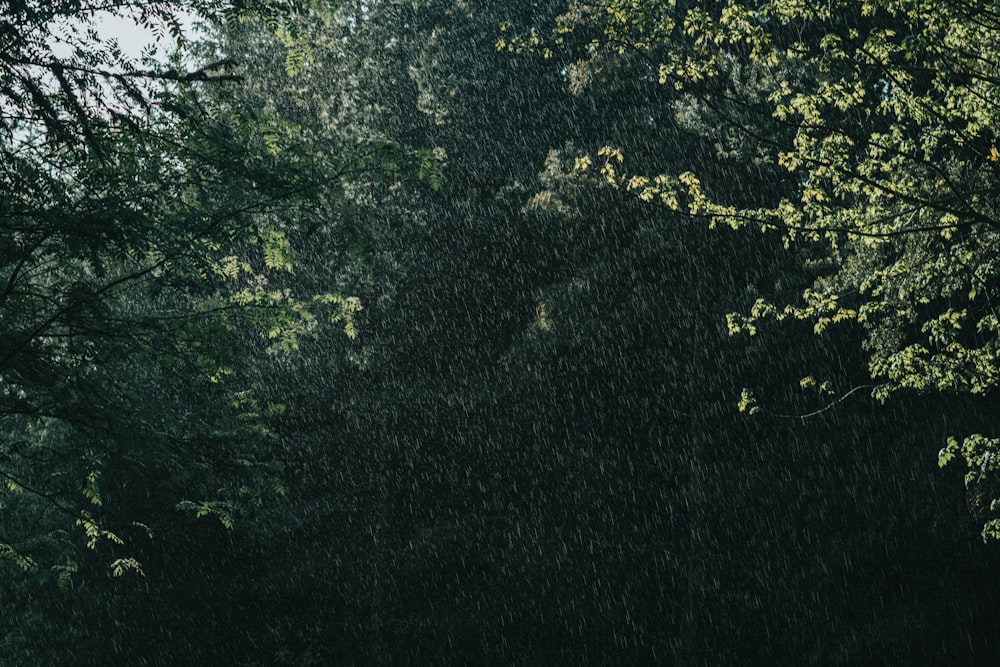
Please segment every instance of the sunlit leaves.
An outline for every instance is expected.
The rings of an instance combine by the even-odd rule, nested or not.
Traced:
[[[315,300],[320,303],[334,306],[335,310],[330,316],[331,322],[343,324],[344,335],[353,340],[358,335],[356,314],[363,309],[360,299],[354,295],[346,297],[336,294],[323,294],[315,296]]]
[[[146,576],[140,564],[135,558],[123,558],[114,560],[109,566],[112,576],[119,577],[128,572],[133,572],[140,576]]]
[[[123,545],[124,541],[115,533],[102,527],[98,520],[91,513],[81,510],[80,515],[75,524],[82,528],[85,534],[87,547],[92,550],[96,549],[99,541],[103,540],[116,545]]]
[[[265,234],[262,240],[265,265],[269,268],[283,270],[294,274],[294,259],[291,246],[286,236],[281,230],[275,229],[270,229]]]
[[[0,564],[12,566],[17,569],[23,572],[27,572],[36,568],[37,564],[28,556],[18,551],[8,544],[0,542]]]
[[[608,147],[594,157],[604,184],[633,194],[638,200],[707,222],[780,233],[788,248],[807,248],[816,281],[796,299],[762,297],[744,313],[730,313],[726,323],[730,334],[757,334],[763,320],[806,320],[820,336],[843,324],[862,330],[878,399],[899,391],[987,394],[1000,388],[1000,338],[992,305],[1000,275],[997,263],[1000,171],[995,129],[1000,125],[1000,27],[991,11],[979,17],[977,4],[870,1],[821,4],[784,0],[748,4],[732,0],[695,4],[616,1],[597,6],[571,2],[547,41],[533,35],[515,42],[528,49],[565,42],[567,34],[591,36],[586,57],[568,71],[590,70],[629,53],[640,53],[660,85],[681,93],[677,109],[697,109],[704,119],[688,124],[714,144],[720,161],[731,155],[714,123],[730,124],[741,141],[764,146],[760,163],[784,169],[793,192],[748,203],[731,199],[732,188],[691,170],[629,172],[627,153]],[[575,170],[585,180],[590,157]],[[748,411],[753,404],[744,394],[739,409]]]
[[[184,500],[177,504],[176,509],[180,511],[193,513],[196,518],[212,517],[219,521],[220,524],[227,529],[233,529],[238,506],[233,501],[196,501]]]
[[[939,452],[938,461],[939,466],[943,467],[953,460],[959,457],[965,460],[969,470],[965,476],[965,482],[969,497],[970,511],[979,518],[985,519],[982,535],[984,541],[1000,539],[1000,519],[997,515],[1000,503],[1000,489],[997,485],[997,473],[1000,469],[1000,440],[986,437],[980,434],[975,434],[965,437],[961,443],[954,437],[948,438],[947,445]]]
[[[761,411],[756,399],[751,390],[744,388],[741,393],[740,399],[738,403],[738,408],[740,412],[744,412],[748,414],[753,415]]]
[[[100,470],[91,470],[87,475],[82,489],[82,493],[87,500],[94,506],[102,506],[103,502],[98,484],[98,480],[100,476]]]

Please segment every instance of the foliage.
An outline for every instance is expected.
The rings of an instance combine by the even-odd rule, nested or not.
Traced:
[[[241,337],[257,329],[288,349],[311,317],[291,294],[267,288],[268,273],[292,270],[292,262],[270,212],[299,208],[318,184],[337,179],[337,166],[309,160],[306,152],[287,160],[261,147],[259,118],[226,102],[224,86],[239,81],[230,61],[199,66],[138,64],[123,56],[114,41],[102,42],[90,23],[101,3],[19,3],[0,19],[0,105],[0,226],[2,230],[0,316],[0,472],[7,484],[2,541],[6,562],[63,578],[83,557],[77,546],[99,551],[113,574],[143,571],[132,555],[136,545],[177,523],[175,508],[216,516],[228,527],[236,513],[274,491],[278,468],[268,451],[267,407],[257,407],[244,373],[248,349]],[[181,12],[219,10],[215,3],[137,3],[119,5],[119,14],[182,39]],[[54,51],[59,40],[75,50],[65,57]]]
[[[290,360],[265,358],[257,367],[269,399],[288,403],[276,429],[283,435],[290,480],[288,505],[261,511],[258,552],[280,569],[257,563],[257,583],[228,593],[227,598],[265,600],[258,661],[296,664],[589,661],[730,664],[754,655],[762,662],[844,663],[886,660],[935,661],[956,647],[957,625],[927,623],[962,606],[967,594],[893,582],[926,581],[923,568],[951,567],[964,526],[916,455],[911,433],[930,429],[931,412],[917,405],[921,427],[895,411],[879,416],[862,401],[810,422],[746,424],[731,403],[742,382],[812,410],[827,376],[866,381],[841,326],[816,342],[806,326],[780,337],[728,338],[723,318],[761,288],[801,289],[803,272],[775,235],[707,228],[608,185],[600,173],[602,145],[615,144],[632,169],[673,167],[724,180],[726,193],[750,202],[760,192],[795,191],[758,159],[751,140],[729,148],[732,158],[720,161],[691,104],[678,122],[679,95],[644,77],[640,58],[611,58],[569,80],[574,53],[508,55],[494,49],[500,23],[539,25],[554,18],[558,3],[441,2],[347,2],[332,20],[314,17],[309,65],[288,81],[283,51],[251,30],[232,35],[229,48],[256,54],[246,105],[270,109],[332,147],[393,139],[441,158],[445,182],[437,191],[418,180],[359,173],[345,189],[347,203],[326,212],[341,224],[287,237],[305,269],[281,277],[290,285],[325,285],[359,300],[354,339],[344,339],[336,322],[322,321]],[[801,398],[782,389],[805,375],[804,367],[821,379]],[[929,628],[913,641],[911,627]]]
[[[876,398],[884,400],[897,391],[986,394],[997,389],[1000,340],[996,319],[996,205],[997,47],[1000,25],[991,9],[980,3],[836,2],[818,6],[778,0],[760,3],[613,2],[602,5],[572,2],[547,42],[554,47],[585,44],[575,71],[598,71],[610,61],[638,61],[636,76],[656,79],[675,98],[679,120],[715,139],[717,162],[752,161],[786,186],[764,188],[747,198],[735,193],[727,178],[690,168],[647,175],[616,147],[606,147],[591,158],[606,183],[695,220],[779,234],[786,246],[804,251],[815,278],[796,301],[784,295],[763,295],[746,313],[728,315],[730,332],[755,335],[764,320],[810,320],[819,336],[835,325],[861,329]],[[522,35],[497,44],[505,49],[543,48],[546,39]]]
[[[966,505],[988,522],[994,442],[984,437],[950,442],[941,455],[979,466],[961,502],[920,453],[927,433],[990,430],[997,422],[989,407],[898,391],[886,407],[863,398],[871,376],[859,345],[871,332],[856,324],[861,297],[824,288],[859,247],[851,237],[784,231],[770,211],[805,188],[779,160],[796,139],[799,124],[772,116],[774,80],[803,89],[820,75],[788,57],[769,67],[746,41],[698,41],[722,8],[650,2],[575,3],[566,14],[565,0],[350,0],[332,10],[327,2],[237,4],[212,17],[167,77],[151,62],[140,77],[154,108],[127,107],[140,132],[94,110],[93,134],[102,153],[127,165],[100,171],[100,159],[69,160],[74,179],[52,178],[54,192],[79,190],[122,234],[55,243],[81,228],[71,198],[52,211],[49,263],[31,255],[14,282],[26,288],[2,315],[22,327],[70,302],[75,284],[97,293],[55,319],[18,363],[45,372],[10,374],[39,416],[3,414],[4,460],[0,601],[0,652],[26,664],[207,664],[668,663],[689,664],[995,664],[995,560],[965,522]],[[744,32],[766,44],[765,32],[813,39],[795,23],[750,14]],[[103,284],[147,265],[147,250],[164,265],[104,292]],[[74,365],[49,330],[86,346]],[[780,401],[810,420],[775,419],[768,405]],[[688,77],[659,83],[663,63]],[[24,570],[53,583],[39,588]]]

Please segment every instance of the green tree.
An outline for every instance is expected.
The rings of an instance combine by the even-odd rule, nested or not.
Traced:
[[[397,179],[413,171],[433,181],[436,169],[429,156],[412,154],[385,140],[341,141],[318,123],[308,127],[266,105],[248,104],[259,70],[245,49],[240,62],[226,57],[217,41],[188,42],[171,64],[129,62],[96,38],[71,38],[89,52],[60,60],[43,39],[29,55],[11,64],[18,85],[37,88],[45,99],[22,96],[4,147],[12,159],[2,221],[10,230],[4,315],[6,337],[3,472],[6,484],[2,537],[5,561],[60,583],[61,593],[6,578],[0,588],[4,607],[20,612],[3,619],[3,652],[44,664],[97,664],[112,651],[126,661],[182,665],[257,659],[253,647],[289,617],[248,613],[223,628],[206,621],[226,594],[271,561],[245,557],[281,531],[255,518],[265,497],[273,501],[285,492],[280,455],[294,434],[280,441],[271,427],[291,397],[260,387],[261,368],[290,363],[296,348],[320,331],[351,336],[357,301],[341,294],[320,267],[303,270],[299,253],[334,238],[343,181],[350,172]],[[227,25],[241,25],[285,64],[301,39],[288,7],[205,4],[206,30],[225,31]],[[172,21],[181,3],[157,3],[145,9],[137,3],[133,18]],[[354,260],[356,241],[343,253],[324,243],[325,267]],[[34,7],[39,31],[52,30],[54,18]],[[36,172],[48,177],[35,191],[23,188]],[[285,90],[289,77],[281,66],[271,83]],[[69,78],[67,86],[52,85],[54,68]],[[62,15],[80,17],[88,8],[68,5]],[[204,620],[194,632],[185,619],[195,616]],[[108,579],[130,570],[142,576]],[[219,521],[192,521],[205,514]]]
[[[138,378],[157,378],[157,405],[143,415],[187,427],[199,437],[133,463],[144,435],[127,409],[115,411],[130,458],[102,463],[101,502],[176,521],[132,545],[146,577],[89,578],[57,597],[0,587],[0,605],[23,612],[5,619],[1,649],[25,663],[99,664],[112,652],[129,664],[648,663],[934,664],[993,659],[995,591],[984,552],[973,550],[947,491],[914,453],[925,433],[954,427],[954,412],[902,395],[886,410],[858,398],[808,420],[743,420],[734,401],[743,385],[808,413],[827,400],[797,391],[803,373],[868,383],[858,329],[831,327],[815,338],[810,322],[786,318],[784,336],[730,337],[724,317],[766,294],[792,299],[815,279],[816,248],[745,226],[734,231],[689,215],[686,184],[675,207],[651,206],[621,175],[696,172],[707,195],[753,211],[799,191],[773,151],[730,119],[782,143],[795,131],[769,114],[765,83],[748,67],[711,80],[729,86],[726,101],[659,84],[659,61],[642,49],[591,48],[606,7],[582,6],[563,45],[514,56],[504,50],[557,21],[565,2],[381,1],[312,8],[289,19],[222,23],[196,50],[196,62],[238,61],[241,81],[197,88],[197,102],[249,159],[223,150],[226,168],[308,193],[307,202],[284,198],[252,213],[216,248],[204,248],[204,274],[180,271],[110,302],[134,315],[169,304],[217,304],[218,316],[163,328],[166,348],[180,335],[182,368],[150,362],[160,348],[117,347],[99,387],[146,387]],[[244,469],[212,455],[264,440],[248,452],[261,469],[273,457],[285,465],[286,496],[248,509],[232,531],[176,516],[177,499],[231,500],[226,493],[196,494],[200,479],[240,491]],[[622,21],[657,4],[622,5]],[[345,174],[346,182],[307,187],[327,174]],[[959,411],[965,427],[991,419]],[[82,568],[107,568],[98,558],[78,559]],[[206,187],[206,205],[230,200]],[[218,409],[238,400],[235,416]]]
[[[200,65],[135,63],[91,31],[95,5],[68,3],[18,3],[6,9],[0,23],[0,164],[0,225],[2,229],[0,316],[0,475],[4,480],[2,560],[68,584],[71,572],[84,567],[80,546],[101,552],[100,562],[114,574],[143,569],[136,555],[139,545],[178,524],[177,510],[216,517],[228,527],[241,509],[279,488],[267,443],[266,415],[273,407],[258,403],[245,373],[246,350],[237,333],[257,330],[288,346],[309,317],[289,294],[267,288],[267,274],[291,270],[281,230],[272,226],[268,211],[300,207],[317,185],[337,175],[318,161],[282,159],[262,139],[257,117],[226,102],[219,88],[239,81],[230,61]],[[175,36],[180,46],[182,12],[248,12],[252,7],[208,3],[121,3],[119,14]],[[68,57],[55,54],[58,43],[74,49]]]
[[[583,41],[586,63],[637,61],[679,100],[678,108],[701,132],[716,137],[718,160],[751,160],[782,185],[746,193],[718,174],[692,167],[648,169],[624,164],[629,157],[612,146],[593,158],[608,182],[643,199],[713,225],[757,228],[780,235],[785,244],[804,253],[815,277],[798,296],[763,293],[746,311],[728,316],[730,332],[755,335],[763,319],[804,319],[821,335],[832,325],[856,327],[863,332],[873,395],[882,400],[901,390],[947,394],[992,395],[997,383],[997,330],[993,306],[995,222],[993,204],[998,156],[994,143],[997,27],[990,9],[982,4],[845,2],[816,7],[777,1],[762,3],[611,3],[602,7],[572,2],[550,38],[553,48]],[[976,435],[960,442],[952,437],[940,455],[941,465],[958,455],[966,458],[974,512],[985,521],[984,538],[997,534],[992,515],[994,439]],[[501,44],[542,48],[541,37],[522,36]],[[757,410],[752,393],[744,393],[742,407]]]
[[[291,239],[311,271],[289,280],[316,281],[358,298],[355,339],[344,339],[337,323],[320,322],[295,359],[258,367],[271,391],[289,405],[276,427],[286,439],[290,476],[299,481],[285,505],[260,517],[262,549],[287,568],[266,570],[256,592],[281,601],[271,618],[267,654],[298,663],[667,661],[706,665],[747,661],[857,662],[871,655],[930,662],[966,649],[949,639],[962,628],[937,624],[915,642],[905,629],[977,604],[968,587],[946,592],[875,583],[919,580],[951,563],[963,545],[954,512],[935,529],[941,494],[917,458],[878,445],[890,436],[908,453],[914,446],[899,414],[880,415],[863,403],[847,417],[829,411],[813,423],[742,421],[735,405],[740,386],[752,384],[809,412],[820,397],[787,393],[806,369],[865,383],[863,359],[845,354],[859,340],[843,330],[814,341],[809,326],[748,341],[727,336],[724,316],[760,290],[797,291],[811,276],[775,235],[716,229],[647,203],[607,183],[598,151],[605,144],[617,145],[637,168],[697,170],[724,179],[725,193],[751,203],[758,192],[794,194],[795,186],[757,155],[752,141],[732,132],[729,159],[719,159],[704,109],[657,83],[657,68],[631,52],[578,67],[575,52],[513,56],[494,48],[520,25],[545,25],[561,9],[556,3],[347,3],[336,15],[311,18],[301,32],[314,36],[293,80],[273,76],[288,64],[273,43],[261,49],[253,30],[235,46],[263,54],[248,105],[274,108],[310,132],[326,132],[331,143],[397,140],[444,160],[442,188],[401,178],[358,178],[351,183],[335,229]],[[971,555],[968,571],[985,572]]]

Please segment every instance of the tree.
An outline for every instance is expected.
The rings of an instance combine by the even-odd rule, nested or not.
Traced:
[[[779,234],[785,243],[806,254],[815,277],[796,300],[785,295],[762,296],[744,313],[728,316],[730,332],[755,335],[763,319],[809,319],[820,336],[832,325],[858,327],[864,334],[872,394],[882,400],[901,390],[946,394],[991,395],[996,387],[997,331],[993,309],[994,202],[997,154],[994,144],[997,27],[992,11],[978,3],[945,3],[930,7],[915,3],[845,2],[816,7],[779,1],[763,3],[612,3],[604,8],[573,2],[552,35],[555,47],[582,39],[590,62],[627,58],[644,63],[645,73],[673,92],[700,131],[718,136],[718,161],[751,160],[781,185],[756,191],[748,198],[723,175],[690,169],[658,172],[623,167],[624,155],[610,147],[601,155],[602,173],[609,183],[697,220]],[[992,498],[995,439],[975,435],[960,443],[952,437],[940,455],[941,465],[961,454],[971,468],[967,480],[975,513],[985,521],[984,538],[997,534],[988,500]],[[522,37],[510,46],[541,44],[540,38]],[[752,393],[744,393],[742,407],[757,410]]]
[[[359,142],[395,138],[444,158],[442,188],[396,177],[354,180],[332,233],[291,239],[310,272],[290,279],[329,284],[358,299],[355,339],[343,339],[336,323],[321,323],[298,357],[258,369],[289,408],[279,421],[296,484],[285,507],[261,517],[261,551],[287,567],[258,570],[265,579],[254,594],[281,601],[270,618],[266,654],[301,663],[541,661],[676,661],[693,664],[788,661],[934,660],[981,645],[953,625],[928,627],[918,642],[907,629],[976,605],[979,588],[929,589],[895,582],[921,581],[960,558],[969,571],[985,572],[977,555],[965,557],[956,515],[924,500],[943,497],[921,466],[901,413],[880,414],[864,406],[813,421],[745,423],[734,405],[742,383],[792,401],[786,387],[810,367],[864,382],[864,361],[843,353],[859,341],[843,330],[819,342],[801,325],[782,337],[728,338],[724,317],[759,288],[800,289],[805,272],[776,235],[708,228],[607,185],[600,147],[612,143],[645,169],[670,164],[727,179],[725,192],[751,203],[757,191],[795,190],[755,160],[751,141],[730,161],[716,159],[715,140],[699,127],[700,111],[657,85],[656,71],[637,58],[611,58],[573,70],[576,53],[509,55],[494,49],[504,23],[542,26],[560,10],[557,4],[367,2],[345,5],[335,16],[311,18],[307,56],[290,84],[272,74],[286,65],[279,50],[250,38],[234,43],[262,55],[248,105],[273,105],[308,131]],[[333,260],[341,252],[357,259],[349,265]],[[901,450],[879,446],[892,436]]]
[[[143,569],[135,557],[143,542],[178,526],[177,509],[216,517],[227,527],[242,508],[281,487],[267,447],[266,415],[279,407],[259,404],[245,375],[247,348],[237,334],[256,330],[288,345],[309,317],[291,295],[267,289],[267,274],[290,270],[282,231],[272,226],[267,212],[301,206],[320,183],[336,178],[336,168],[309,158],[281,159],[259,139],[260,125],[253,113],[228,105],[219,87],[239,81],[230,61],[189,66],[134,63],[89,29],[98,3],[45,3],[11,4],[0,21],[0,126],[2,333],[0,345],[0,473],[6,486],[0,552],[5,562],[69,584],[71,574],[92,559],[78,547],[100,550],[102,565],[115,574]],[[182,40],[180,12],[249,11],[253,6],[192,2],[137,2],[118,5],[120,14]],[[60,40],[75,51],[64,58],[53,51]],[[260,11],[278,11],[264,2]]]
[[[115,389],[97,414],[114,416],[120,457],[104,457],[98,482],[102,503],[153,518],[154,540],[140,537],[131,548],[146,577],[81,577],[87,585],[50,597],[0,585],[0,605],[21,612],[5,618],[0,649],[26,663],[97,664],[114,650],[120,661],[151,664],[262,664],[540,662],[917,664],[994,659],[996,589],[986,585],[992,562],[971,544],[948,492],[916,453],[926,432],[954,427],[957,414],[904,394],[883,410],[857,395],[811,420],[744,420],[735,406],[741,385],[811,411],[823,397],[789,389],[804,373],[868,383],[859,332],[840,325],[815,338],[810,322],[787,318],[780,336],[730,337],[725,317],[762,293],[792,298],[815,279],[816,249],[747,227],[711,229],[687,208],[689,176],[675,206],[652,206],[640,196],[656,179],[627,189],[632,174],[696,172],[706,196],[749,211],[797,195],[798,186],[757,135],[792,141],[795,131],[770,116],[765,84],[747,68],[711,80],[729,93],[725,102],[659,84],[659,62],[643,49],[590,47],[604,18],[624,29],[634,10],[656,18],[658,3],[581,8],[561,46],[513,55],[495,46],[540,37],[565,8],[562,2],[378,1],[312,8],[289,19],[219,23],[195,49],[194,62],[236,61],[243,81],[200,87],[183,99],[199,160],[213,147],[226,159],[202,201],[209,209],[279,185],[280,201],[252,211],[226,236],[107,302],[145,346],[110,344],[88,388]],[[246,480],[244,458],[260,472],[280,460],[287,492],[272,503],[234,502]],[[233,530],[177,517],[176,503],[203,498],[232,502],[202,509],[247,508]],[[152,447],[139,415],[189,437]],[[119,391],[148,385],[159,381],[155,406]],[[217,308],[199,320],[181,316],[179,303]],[[138,315],[162,310],[174,308],[160,330]],[[107,568],[103,561],[81,552],[80,569]],[[76,440],[47,441],[71,453]],[[332,173],[348,177],[312,188]],[[957,411],[965,427],[978,415]]]

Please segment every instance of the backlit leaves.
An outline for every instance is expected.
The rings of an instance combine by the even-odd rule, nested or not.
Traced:
[[[649,203],[707,223],[781,234],[786,246],[808,253],[806,268],[815,267],[815,282],[796,299],[771,303],[766,294],[745,312],[727,316],[729,333],[756,335],[765,319],[810,321],[817,335],[844,324],[862,329],[876,398],[886,399],[897,391],[987,394],[1000,385],[1000,337],[992,305],[1000,279],[997,262],[1000,175],[995,130],[1000,124],[1000,22],[984,4],[882,1],[815,3],[781,0],[749,4],[732,0],[698,4],[617,0],[601,5],[571,2],[547,40],[537,37],[505,40],[525,49],[567,45],[568,34],[589,39],[584,57],[568,71],[595,71],[602,63],[636,53],[690,121],[688,125],[714,143],[718,160],[739,154],[739,145],[764,147],[754,158],[767,168],[785,171],[786,194],[734,199],[734,189],[693,170],[629,172],[627,152],[608,147],[578,163],[581,178],[593,159],[605,183]],[[739,409],[749,411],[754,402],[744,393]],[[597,86],[590,73],[576,80]],[[993,475],[992,467],[976,474]]]

